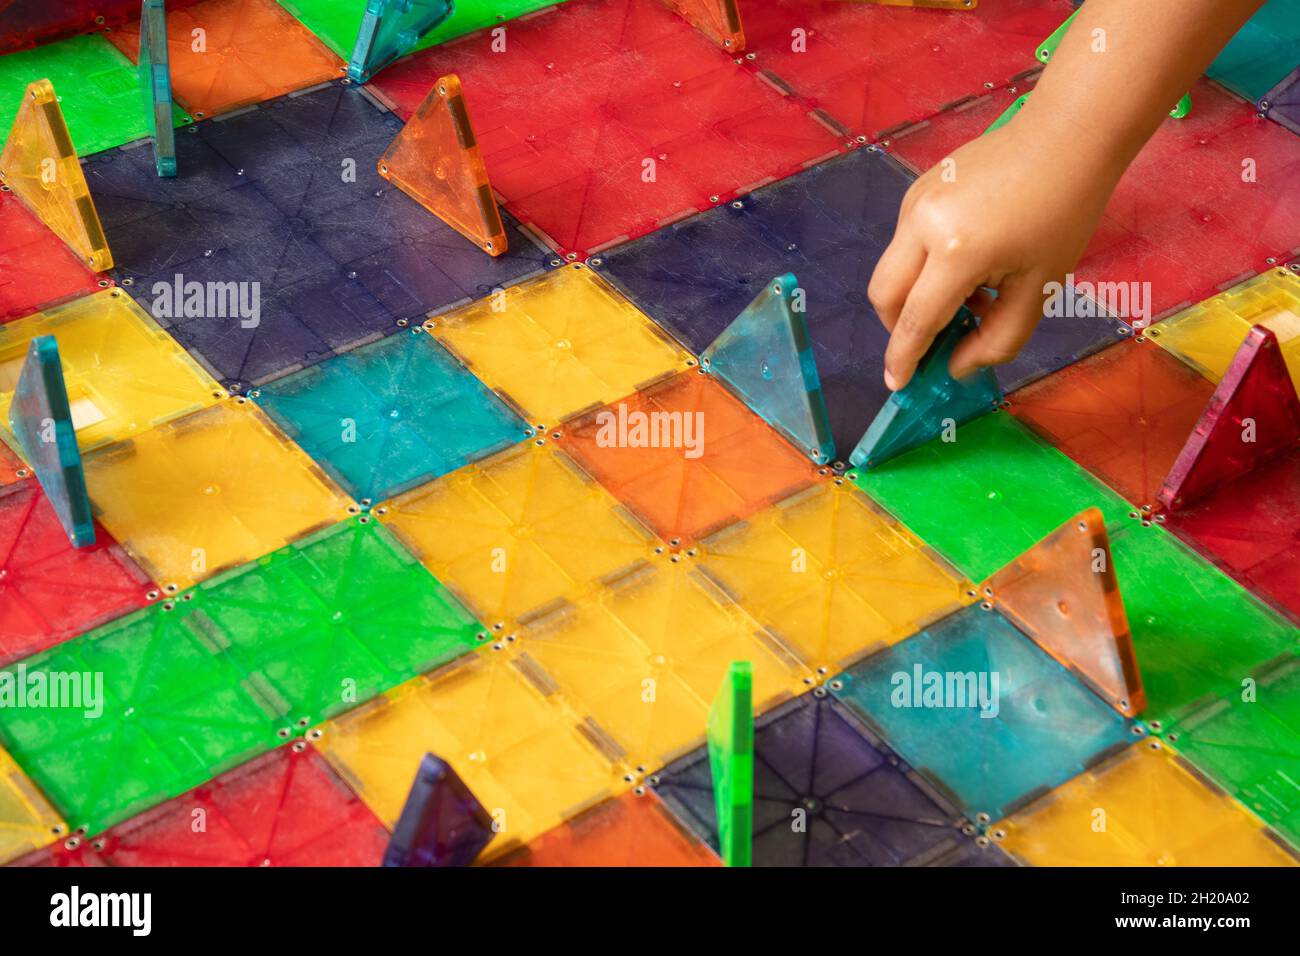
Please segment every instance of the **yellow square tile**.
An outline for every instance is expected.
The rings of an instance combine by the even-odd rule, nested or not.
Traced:
[[[993,827],[990,832],[1003,848],[1028,864],[1039,866],[1292,866],[1298,857],[1272,838],[1268,830],[1236,801],[1209,785],[1184,762],[1157,741],[1151,740],[1136,744],[1090,772],[1082,774]]]
[[[896,643],[972,600],[970,584],[933,553],[906,528],[879,510],[866,496],[843,479],[836,478],[814,486],[708,538],[699,545],[701,565],[744,607],[794,649],[812,669],[833,673],[873,651]]]
[[[533,424],[554,424],[578,412],[629,395],[638,388],[696,363],[692,356],[670,340],[656,325],[607,283],[582,265],[571,265],[504,290],[427,321],[428,330],[463,360],[484,382],[515,403]]]
[[[145,433],[132,440],[98,450],[85,458],[87,484],[97,518],[152,578],[169,590],[183,589],[231,567],[267,554],[302,536],[343,519],[360,509],[250,401],[234,398]]]
[[[677,555],[643,566],[582,601],[531,621],[517,632],[518,648],[534,659],[579,712],[592,719],[604,734],[616,741],[629,764],[645,773],[703,742],[709,710],[732,660],[749,660],[753,666],[753,703],[756,714],[813,686],[812,674],[694,567],[688,557]]]
[[[1162,346],[1216,382],[1221,379],[1252,325],[1264,325],[1276,335],[1293,380],[1300,390],[1300,277],[1286,269],[1272,269],[1163,321],[1149,329],[1149,335]]]
[[[32,782],[22,771],[4,749],[0,747],[0,866],[27,853],[44,847],[68,833],[67,826]]]
[[[494,624],[516,620],[561,599],[574,600],[602,577],[621,572],[652,554],[658,542],[603,487],[586,476],[562,453],[544,440],[526,442],[381,504],[374,512],[440,581],[456,592],[481,621]]]
[[[53,335],[57,340],[78,441],[83,452],[133,437],[159,425],[215,403],[226,395],[225,391],[188,353],[122,290],[112,288],[0,326],[0,421],[7,428],[9,406],[30,341],[37,336]]]
[[[486,860],[527,842],[585,809],[634,785],[625,772],[544,681],[530,674],[529,662],[485,647],[432,674],[405,683],[383,697],[308,733],[332,765],[352,784],[377,816],[391,827],[398,818],[422,756],[428,751],[447,761],[493,817],[499,832],[483,855]]]

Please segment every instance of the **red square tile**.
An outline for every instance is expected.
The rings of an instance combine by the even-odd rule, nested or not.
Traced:
[[[0,323],[35,312],[64,300],[92,293],[112,285],[112,281],[92,273],[71,249],[22,205],[12,192],[0,190]]]
[[[839,137],[809,115],[807,108],[753,75],[657,0],[585,0],[507,25],[504,50],[493,52],[490,33],[420,52],[383,72],[371,85],[407,120],[442,74],[457,73],[492,184],[515,217],[536,227],[564,249],[586,252],[654,230],[666,219],[712,206],[760,182],[788,175],[842,147]]]
[[[1154,505],[1162,483],[1213,394],[1214,384],[1149,341],[1130,340],[1114,345],[1009,395],[1011,413],[1136,505]]]
[[[564,425],[559,445],[666,541],[686,544],[810,485],[817,475],[816,467],[714,380],[697,372],[685,372]]]
[[[28,480],[0,490],[0,666],[31,655],[146,605],[153,585],[101,527],[96,527],[96,544],[85,548],[75,549],[36,481]]]

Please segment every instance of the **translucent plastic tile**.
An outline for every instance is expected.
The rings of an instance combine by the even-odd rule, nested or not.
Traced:
[[[8,411],[8,426],[23,456],[34,472],[46,499],[56,514],[65,534],[74,547],[91,546],[95,540],[95,531],[81,455],[79,450],[56,340],[51,336],[41,336],[30,343]]]
[[[650,320],[589,269],[575,264],[507,289],[430,320],[425,326],[438,340],[461,358],[484,382],[513,401],[535,424],[556,423],[578,412],[625,397],[638,388],[694,364],[690,355],[662,334]]]
[[[871,736],[848,709],[823,692],[803,696],[757,718],[754,736],[754,821],[753,866],[855,866],[952,865],[976,844],[960,832],[960,813],[942,796]],[[717,835],[708,762],[705,754],[696,751],[657,774],[656,791],[673,812],[712,846],[717,844]],[[979,865],[997,865],[1001,853],[985,851]]]
[[[344,71],[344,64],[273,0],[201,0],[187,9],[168,10],[167,37],[173,96],[197,120],[268,100],[339,77]],[[111,42],[128,57],[135,57],[139,46],[139,20],[105,34]],[[201,48],[193,34],[197,28],[204,32]]]
[[[137,64],[145,111],[151,118],[155,166],[160,176],[176,176],[174,127],[172,123],[173,107],[164,0],[145,0],[139,25],[139,43]]]
[[[1154,506],[1162,484],[1214,392],[1213,384],[1193,369],[1147,342],[1124,341],[1009,395],[1010,413],[1134,504]]]
[[[1282,832],[1293,844],[1300,842],[1300,794],[1295,786],[1300,772],[1300,661],[1292,653],[1271,665],[1242,670],[1239,682],[1216,700],[1212,700],[1179,723],[1164,730],[1167,741],[1218,784],[1230,791],[1259,817]]]
[[[971,600],[965,595],[970,585],[933,554],[903,526],[888,517],[852,485],[838,478],[820,483],[700,542],[701,567],[746,609],[790,647],[816,672],[839,670],[868,653],[901,640]]]
[[[111,284],[111,280],[98,276],[34,214],[25,208],[12,190],[0,190],[0,324],[79,296],[87,295]]]
[[[486,861],[515,849],[606,798],[632,788],[621,767],[547,686],[535,683],[505,655],[487,650],[469,655],[434,675],[408,682],[371,705],[353,710],[310,734],[327,758],[382,820],[392,826],[399,814],[421,755],[437,752],[449,763],[492,816],[497,834],[480,859]]]
[[[936,438],[956,439],[956,428],[996,409],[1002,401],[1002,391],[991,368],[979,369],[964,380],[954,379],[949,372],[949,363],[957,344],[976,327],[974,317],[963,310],[936,338],[921,360],[912,379],[901,389],[892,393],[850,455],[850,465],[866,469],[878,467],[901,454]]]
[[[428,481],[503,449],[525,437],[525,423],[449,354],[417,329],[412,333],[395,335],[328,360],[254,390],[252,395],[284,431],[357,500],[379,500]]]
[[[144,606],[153,585],[100,528],[94,546],[73,547],[57,516],[37,484],[30,480],[0,490],[0,608],[0,665],[36,653],[112,619]]]
[[[644,311],[698,354],[707,348],[754,298],[756,288],[789,271],[800,279],[815,362],[826,403],[835,445],[844,456],[854,447],[890,394],[883,381],[883,357],[889,336],[868,302],[865,291],[878,260],[891,239],[904,193],[913,181],[910,172],[877,150],[865,149],[816,166],[705,213],[672,225],[588,261],[616,284]],[[1030,381],[1116,340],[1116,321],[1076,307],[1065,317],[1043,319],[1020,358],[997,371],[1005,390]]]
[[[1052,656],[1074,672],[1101,697],[1127,716],[1136,716],[1145,706],[1145,697],[1102,513],[1091,507],[1070,520],[987,580],[983,592],[999,611]]]
[[[697,372],[686,372],[636,393],[614,405],[566,423],[560,445],[629,509],[672,545],[693,541],[812,484],[817,467],[715,381]]]
[[[640,794],[627,793],[603,803],[537,838],[527,846],[501,860],[500,865],[520,867],[717,867],[721,862],[709,847],[675,820],[651,790]]]
[[[742,51],[745,45],[739,0],[670,0],[670,7],[708,37],[730,52],[735,53]]]
[[[1157,866],[1294,866],[1297,862],[1295,851],[1288,851],[1235,801],[1210,788],[1194,769],[1153,740],[1135,745],[1098,768],[1081,775],[996,826],[992,832],[1001,847],[1032,866],[1152,867]]]
[[[1010,416],[1000,412],[975,420],[959,432],[956,443],[933,442],[909,452],[880,469],[852,475],[858,486],[972,579],[981,580],[1001,568],[1074,515],[1092,505],[1100,508],[1108,525],[1127,514],[1129,506],[1059,452],[1043,443]]]
[[[68,829],[58,814],[5,750],[0,746],[0,865],[7,863],[30,851],[42,848],[67,833]]]
[[[26,49],[79,34],[95,32],[106,26],[111,28],[138,16],[141,8],[140,0],[62,0],[58,3],[50,3],[46,0],[0,0],[0,54]],[[170,0],[169,6],[180,7],[194,0]]]
[[[467,866],[473,863],[481,851],[494,836],[491,817],[448,764],[433,754],[424,754],[383,859],[383,865],[389,867],[428,867]]]
[[[1260,109],[1272,120],[1282,125],[1293,132],[1300,134],[1300,66],[1295,71],[1289,74],[1264,96],[1260,103]]]
[[[367,0],[360,26],[348,65],[348,74],[355,82],[364,82],[389,63],[403,55],[414,50],[420,39],[449,18],[454,6],[451,0]]]
[[[718,828],[718,840],[724,867],[751,866],[752,855],[754,782],[754,725],[752,699],[752,669],[749,661],[737,661],[730,665],[709,714],[707,744]]]
[[[704,741],[710,706],[733,661],[750,661],[753,707],[760,712],[812,683],[811,673],[794,661],[787,651],[685,559],[676,562],[660,556],[653,565],[638,569],[584,599],[529,622],[516,633],[521,651],[573,705],[631,765],[650,767],[662,764]]]
[[[80,164],[77,159],[54,87],[48,80],[37,80],[27,87],[0,156],[0,179],[5,187],[61,239],[84,263],[98,273],[111,268],[113,260]]]
[[[1258,10],[1222,51],[1207,70],[1207,75],[1250,100],[1258,100],[1300,62],[1300,25],[1293,0],[1270,0]]]
[[[316,751],[300,741],[279,748],[223,774],[193,790],[114,827],[88,843],[90,851],[104,864],[115,866],[300,867],[378,866],[388,839],[388,831]]]
[[[971,820],[998,819],[1044,791],[1055,788],[1133,738],[1128,722],[998,613],[971,606],[850,669],[830,684],[834,693],[868,721],[901,756],[926,777],[952,794]]]
[[[0,442],[0,489],[16,484],[30,477],[30,473],[18,457],[4,444]]]
[[[1293,452],[1266,463],[1245,476],[1219,488],[1189,508],[1166,515],[1166,527],[1240,583],[1300,623],[1300,452]]]
[[[1300,646],[1300,632],[1235,582],[1188,549],[1158,525],[1146,528],[1132,521],[1111,535],[1112,550],[1148,702],[1146,720],[1163,720],[1185,711],[1207,696],[1237,685],[1253,668]]]
[[[976,139],[1000,121],[1009,121],[1008,110],[1036,86],[1037,76],[1027,76],[1017,80],[1014,85],[972,95],[950,106],[936,115],[891,133],[880,143],[894,156],[919,174],[928,170],[961,146]]]
[[[842,138],[810,114],[806,106],[747,71],[660,0],[600,0],[563,4],[545,14],[511,23],[502,49],[488,31],[454,45],[422,51],[382,72],[370,85],[408,119],[440,76],[457,73],[464,87],[484,159],[496,189],[513,215],[550,238],[562,250],[593,253],[653,230],[670,220],[726,202],[760,183],[787,176],[843,148]]]
[[[438,78],[427,96],[380,159],[380,174],[492,256],[506,252],[504,229],[458,77],[452,74]]]
[[[130,439],[179,417],[215,404],[226,394],[208,374],[121,289],[113,289],[86,296],[0,327],[0,415],[7,416],[22,359],[32,340],[46,335],[57,339],[79,447],[87,452],[108,444]]]
[[[346,58],[352,54],[365,13],[365,6],[355,0],[281,0],[281,4],[337,54]],[[564,0],[460,0],[453,3],[452,16],[416,41],[414,49],[422,49],[555,5]]]
[[[181,588],[279,548],[293,540],[345,518],[354,505],[301,450],[287,440],[257,408],[241,399],[225,402],[86,456],[86,474],[99,520],[156,582]]]
[[[1246,475],[1275,456],[1294,450],[1300,443],[1300,398],[1290,377],[1276,336],[1264,326],[1256,326],[1249,332],[1165,480],[1159,495],[1160,503],[1171,510],[1192,503],[1219,486]]]
[[[923,10],[831,0],[773,0],[743,6],[747,51],[756,54],[756,67],[769,71],[813,105],[824,110],[850,131],[873,140],[892,127],[930,115],[956,99],[982,90],[985,83],[1000,86],[1038,65],[1033,51],[1074,9],[1066,0],[1012,0],[980,3],[971,9]],[[794,29],[804,30],[804,44],[791,42]]]
[[[85,156],[148,137],[152,126],[151,118],[142,109],[136,71],[131,61],[110,43],[103,34],[76,37],[0,57],[0,130],[8,130],[19,111],[24,89],[37,78],[47,79],[59,93],[61,107],[76,155]],[[177,126],[191,122],[186,114],[177,108],[173,120]]]
[[[791,273],[773,279],[702,354],[701,365],[739,395],[754,411],[819,464],[825,464],[835,457],[835,450],[804,311],[804,293]]]
[[[1294,382],[1300,391],[1300,276],[1286,269],[1272,269],[1170,317],[1151,330],[1151,338],[1217,383],[1222,378],[1252,326],[1261,325],[1275,333]]]
[[[186,174],[172,183],[157,178],[147,149],[100,153],[87,160],[87,176],[115,252],[118,279],[198,359],[227,385],[257,385],[422,320],[430,311],[480,296],[542,269],[549,257],[508,224],[510,252],[493,260],[380,177],[375,163],[402,125],[358,87],[336,83],[268,102],[223,118],[198,124],[178,139],[178,163]]]
[[[446,584],[486,623],[496,625],[526,617],[562,599],[577,600],[599,580],[620,575],[649,556],[657,543],[646,529],[620,509],[614,498],[547,443],[528,442],[420,487],[376,508],[375,513],[440,580]]]

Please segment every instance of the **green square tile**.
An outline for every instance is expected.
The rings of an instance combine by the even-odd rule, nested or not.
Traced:
[[[85,156],[151,136],[151,122],[143,101],[136,66],[100,34],[80,36],[0,57],[0,136],[8,136],[27,86],[36,80],[49,79],[59,97],[60,105],[78,156]],[[174,107],[175,125],[180,126],[191,122],[190,116]]]
[[[1109,525],[1127,516],[1130,506],[1061,453],[1048,446],[1004,412],[996,412],[957,428],[955,442],[934,440],[870,471],[851,473],[858,485],[926,542],[974,580],[983,580],[1085,508],[1097,506]]]

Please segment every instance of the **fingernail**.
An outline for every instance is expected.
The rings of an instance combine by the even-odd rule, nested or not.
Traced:
[[[885,370],[884,375],[884,380],[887,388],[893,391],[897,391],[899,387],[895,378],[889,370]]]

